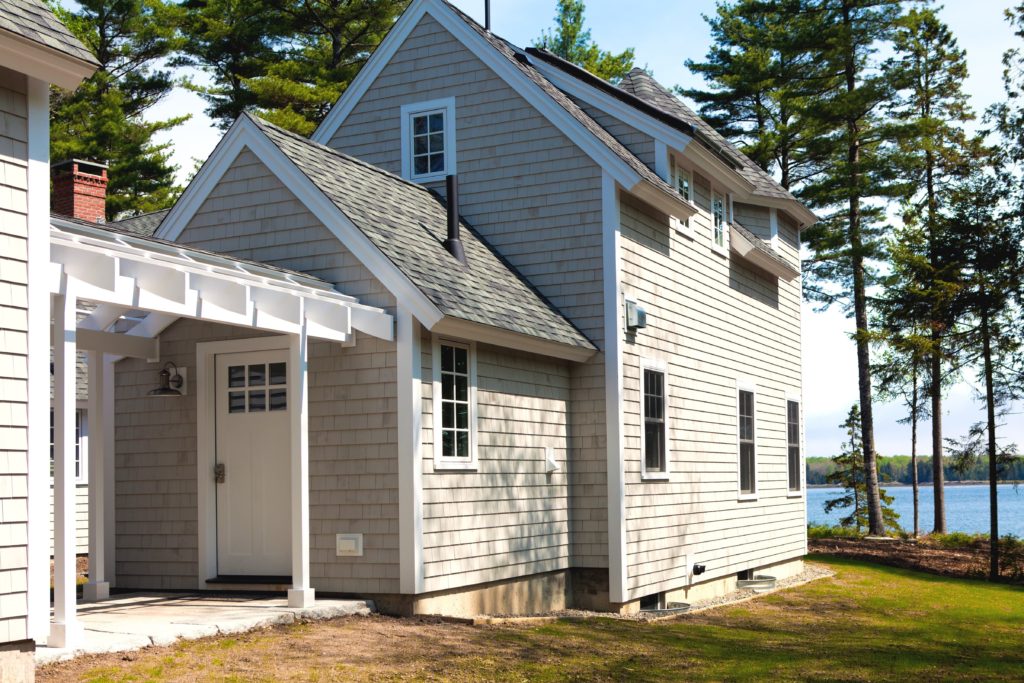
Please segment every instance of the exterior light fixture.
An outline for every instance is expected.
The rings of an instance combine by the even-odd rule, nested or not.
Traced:
[[[159,374],[159,386],[148,392],[148,396],[156,397],[169,396],[182,396],[181,388],[184,386],[184,379],[173,362],[168,361]]]

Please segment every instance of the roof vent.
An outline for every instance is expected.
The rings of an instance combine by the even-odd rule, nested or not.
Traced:
[[[447,238],[444,242],[445,247],[461,264],[466,265],[467,261],[460,237],[460,225],[458,195],[458,181],[456,175],[447,175],[446,180],[447,230]]]
[[[514,55],[515,59],[519,62],[526,65],[530,65],[531,63],[526,53],[520,52],[515,52]]]

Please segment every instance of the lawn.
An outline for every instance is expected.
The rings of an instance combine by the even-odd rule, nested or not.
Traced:
[[[284,627],[235,637],[186,642],[170,648],[155,648],[128,655],[112,655],[40,669],[38,681],[214,681],[491,680],[512,681],[827,680],[850,681],[1021,680],[1024,675],[1024,591],[1019,587],[943,577],[824,555],[813,559],[834,568],[836,576],[745,603],[671,621],[648,624],[609,619],[575,622],[564,621],[536,627],[482,627],[377,617]]]

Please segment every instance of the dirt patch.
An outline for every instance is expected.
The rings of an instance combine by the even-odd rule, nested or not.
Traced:
[[[80,555],[76,557],[76,567],[77,583],[83,583],[87,580],[88,574],[88,555]],[[51,587],[53,586],[54,574],[54,562],[51,558],[50,565],[50,577]]]
[[[942,548],[928,541],[926,537],[918,540],[887,539],[883,540],[861,539],[815,539],[809,541],[809,552],[822,553],[868,560],[891,566],[923,571],[944,576],[967,578],[986,578],[989,565],[989,542],[977,541],[970,546],[953,549]]]

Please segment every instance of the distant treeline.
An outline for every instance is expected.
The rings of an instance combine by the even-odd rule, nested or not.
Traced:
[[[882,483],[890,483],[911,484],[910,456],[883,456],[878,459],[878,467],[879,477]],[[954,470],[952,458],[945,458],[944,467],[946,482],[973,481],[988,481],[988,463],[979,461],[962,473]],[[828,457],[807,457],[807,485],[825,485],[827,475],[835,469],[834,461]],[[1018,460],[1012,464],[1003,468],[1001,479],[1005,481],[1024,481],[1024,461]],[[917,463],[919,483],[930,484],[932,481],[931,456],[919,457]]]

